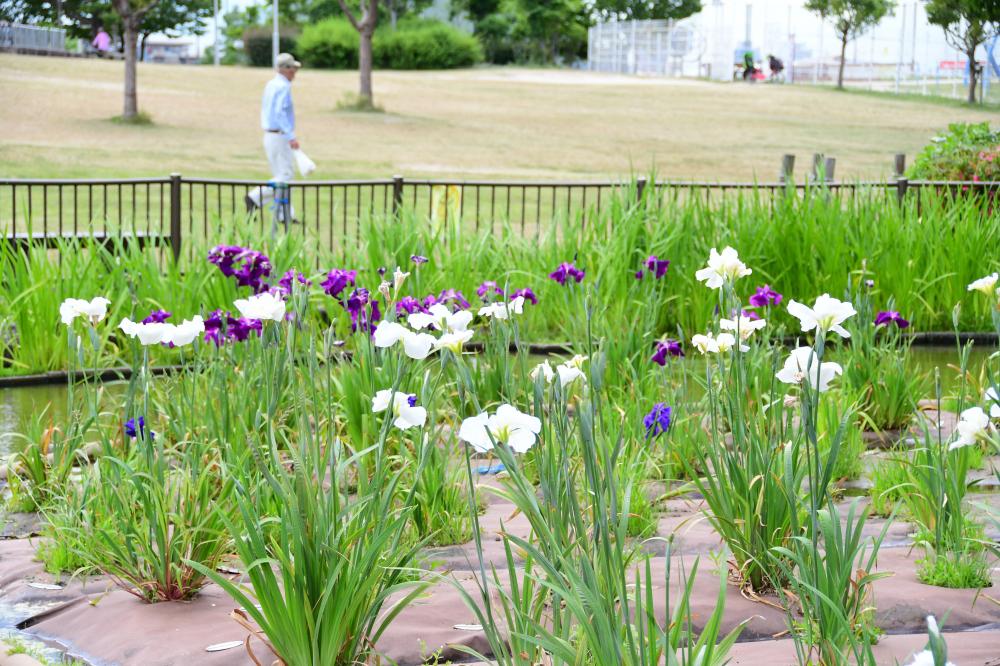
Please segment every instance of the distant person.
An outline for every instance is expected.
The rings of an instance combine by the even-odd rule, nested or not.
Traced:
[[[744,52],[743,59],[744,63],[743,78],[744,81],[750,81],[755,69],[754,63],[753,52],[748,50]]]
[[[263,145],[271,171],[272,182],[288,183],[294,176],[294,161],[293,150],[298,150],[300,145],[295,134],[295,116],[291,92],[291,85],[301,64],[290,53],[280,53],[276,62],[276,75],[267,84],[263,94],[261,106],[261,127],[263,131]],[[251,191],[246,198],[248,212],[252,212],[256,208],[268,205],[274,199],[274,190],[270,187],[261,187]],[[288,212],[292,222],[296,222],[289,202]],[[284,209],[278,209],[278,220],[283,221]]]
[[[768,57],[771,80],[776,80],[780,78],[784,68],[783,61],[775,56],[770,54]]]
[[[111,37],[104,29],[102,25],[91,43],[91,45],[97,52],[102,57],[109,52],[111,43]]]

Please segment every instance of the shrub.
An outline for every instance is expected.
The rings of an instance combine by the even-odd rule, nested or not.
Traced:
[[[949,125],[948,132],[932,140],[917,157],[909,173],[910,177],[935,180],[965,180],[996,181],[1000,180],[1000,130],[993,131],[987,122],[977,124],[967,123],[956,123]]]
[[[303,63],[310,67],[329,69],[350,69],[358,67],[359,35],[347,20],[336,18],[331,18],[306,26],[298,40],[298,47]]]
[[[258,67],[272,67],[272,33],[270,29],[262,27],[255,27],[247,30],[243,36],[244,48],[250,65]],[[297,49],[297,39],[294,33],[283,29],[279,34],[279,52],[295,53]]]
[[[445,69],[471,66],[483,60],[482,48],[474,37],[448,24],[430,21],[403,22],[396,30],[381,29],[376,32],[373,42],[373,65],[385,69]],[[306,27],[298,41],[299,51],[305,64],[312,67],[334,69],[350,69],[358,66],[359,35],[348,22],[339,18],[331,18]]]
[[[388,69],[407,69],[411,70],[444,69],[467,67],[482,61],[483,57],[482,49],[478,41],[472,36],[450,25],[439,23],[403,27],[395,31],[377,32],[372,49],[375,66]]]

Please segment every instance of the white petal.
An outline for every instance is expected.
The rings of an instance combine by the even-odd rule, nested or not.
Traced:
[[[489,418],[488,413],[484,412],[476,416],[467,418],[462,421],[458,435],[461,440],[467,442],[478,452],[483,453],[492,449],[493,445],[487,430],[487,426]]]
[[[427,412],[425,408],[419,406],[411,407],[407,404],[399,409],[399,415],[393,424],[398,428],[404,430],[413,427],[421,427],[425,424],[427,416]]]
[[[378,391],[372,399],[372,409],[373,413],[378,413],[386,410],[389,406],[392,393],[392,389],[384,389]]]
[[[412,333],[407,331],[407,334],[403,337],[404,351],[408,357],[417,360],[425,359],[430,353],[435,343],[435,338],[429,334],[423,333]]]
[[[396,322],[383,320],[377,326],[374,332],[373,339],[374,345],[379,348],[387,348],[395,345],[398,341],[404,337],[407,331],[403,326]]]
[[[408,314],[407,320],[408,324],[413,328],[417,330],[421,330],[435,323],[436,319],[430,314],[419,312]]]
[[[518,428],[511,431],[506,443],[515,453],[525,453],[533,446],[536,440],[535,434],[526,429]]]

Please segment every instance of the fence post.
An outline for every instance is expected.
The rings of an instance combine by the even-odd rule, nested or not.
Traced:
[[[908,179],[904,177],[901,177],[896,180],[897,196],[898,204],[902,207],[908,187]]]
[[[647,184],[647,179],[644,177],[638,177],[636,181],[637,197],[637,203],[641,204],[643,200],[644,191]]]
[[[170,240],[173,257],[175,262],[179,261],[181,250],[182,233],[181,228],[181,174],[177,173],[170,173]]]
[[[824,165],[824,155],[820,153],[814,153],[813,158],[812,171],[811,178],[814,183],[821,180],[825,180],[825,176],[822,172]]]
[[[779,176],[779,182],[785,183],[793,179],[794,167],[796,158],[794,154],[785,154],[782,158],[781,170]]]
[[[895,155],[894,160],[894,170],[895,178],[898,179],[903,177],[905,173],[905,169],[906,157],[905,153],[900,153]]]
[[[403,199],[403,188],[404,178],[400,175],[393,175],[393,181],[392,212],[394,216],[398,214],[398,212],[402,205]]]

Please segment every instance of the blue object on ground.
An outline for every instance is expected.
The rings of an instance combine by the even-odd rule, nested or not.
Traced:
[[[481,475],[490,474],[496,474],[505,471],[505,467],[502,463],[498,463],[491,466],[480,466],[476,468],[476,472]]]

